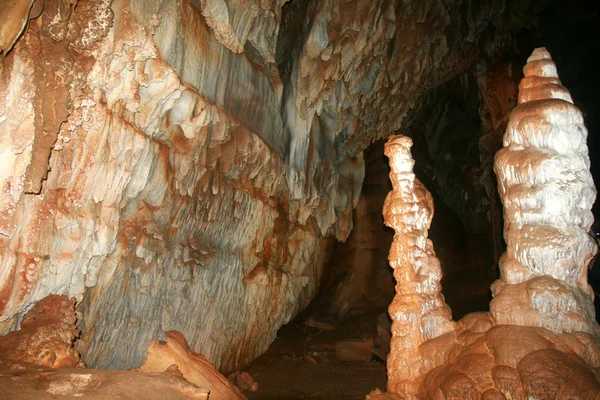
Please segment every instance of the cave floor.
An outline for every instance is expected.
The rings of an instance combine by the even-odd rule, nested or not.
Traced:
[[[371,315],[351,318],[341,324],[324,324],[326,329],[320,329],[301,322],[293,322],[281,328],[275,341],[266,352],[245,370],[259,384],[256,392],[244,391],[249,400],[290,399],[349,399],[364,399],[368,393],[377,388],[385,390],[386,382],[386,373],[385,362],[375,356],[364,362],[339,362],[335,356],[335,342],[354,339],[361,340],[376,335],[377,315]]]
[[[364,362],[342,362],[337,359],[335,353],[336,341],[375,339],[377,335],[377,321],[381,314],[370,314],[351,317],[343,322],[325,318],[299,318],[281,328],[275,341],[265,353],[244,370],[251,376],[258,385],[257,392],[244,391],[244,395],[250,400],[320,399],[326,400],[349,399],[363,399],[372,391],[377,388],[385,390],[387,378],[386,374],[385,361],[374,355]],[[470,272],[449,277],[443,281],[444,293],[456,321],[468,313],[475,311],[488,311],[490,297],[490,286],[494,278]]]

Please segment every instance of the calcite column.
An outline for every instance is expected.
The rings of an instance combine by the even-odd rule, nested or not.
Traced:
[[[432,368],[431,364],[422,358],[419,352],[419,345],[454,329],[451,313],[442,296],[440,281],[442,272],[431,241],[427,235],[433,215],[433,200],[430,194],[416,178],[413,172],[414,161],[409,153],[413,142],[410,138],[400,135],[390,137],[385,146],[385,153],[390,161],[393,191],[388,194],[384,204],[384,214],[385,224],[396,230],[389,255],[390,266],[394,269],[394,276],[397,282],[396,295],[389,308],[389,313],[392,320],[392,334],[391,349],[387,360],[388,372],[388,391],[416,395],[418,390],[416,379]]]
[[[504,148],[497,153],[494,168],[498,178],[499,193],[504,206],[504,236],[507,243],[507,250],[500,260],[501,278],[491,286],[494,298],[489,308],[497,324],[506,324],[543,327],[558,332],[577,332],[598,333],[598,326],[594,319],[593,295],[587,283],[586,267],[596,250],[596,244],[587,233],[593,221],[591,210],[596,194],[589,168],[590,164],[586,142],[587,133],[580,110],[574,105],[567,89],[561,85],[555,65],[545,48],[535,50],[528,60],[520,86],[519,105],[512,113],[504,138]]]

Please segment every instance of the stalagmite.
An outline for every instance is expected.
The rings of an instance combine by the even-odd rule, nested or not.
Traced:
[[[304,311],[321,288],[335,241],[345,241],[358,220],[350,245],[376,240],[369,225],[380,220],[361,218],[369,207],[360,197],[365,174],[364,150],[370,143],[400,129],[406,115],[424,93],[469,70],[478,60],[505,53],[505,47],[529,21],[520,19],[536,1],[498,1],[390,0],[16,0],[0,2],[0,334],[5,341],[0,346],[9,366],[22,361],[44,368],[86,365],[98,369],[139,368],[164,339],[170,350],[202,354],[221,373],[239,370],[267,350],[281,327]],[[450,388],[454,382],[440,371],[452,362],[467,364],[449,345],[472,346],[481,338],[502,357],[501,335],[530,335],[540,349],[565,351],[552,335],[573,334],[579,340],[568,345],[595,349],[593,318],[584,268],[595,248],[585,233],[590,224],[589,205],[592,199],[583,128],[567,137],[558,114],[546,125],[552,139],[516,129],[534,121],[528,114],[542,92],[570,100],[557,78],[550,75],[541,93],[531,85],[541,80],[528,73],[522,92],[524,113],[508,140],[506,182],[509,250],[502,263],[503,278],[494,287],[493,319],[482,314],[454,324],[440,294],[440,267],[427,233],[433,210],[431,198],[412,174],[408,139],[395,139],[388,147],[390,157],[403,156],[392,175],[396,188],[386,204],[390,225],[397,230],[392,259],[399,291],[391,309],[394,334],[390,364],[390,390],[421,394],[430,381]],[[338,315],[344,316],[375,303],[380,287],[393,296],[391,280],[358,296],[341,289]],[[56,371],[50,397],[72,384],[78,394],[93,388],[77,370],[67,377]],[[555,75],[549,60],[540,55],[527,71]],[[358,358],[366,359],[385,344],[366,341]],[[187,390],[175,370],[155,376]],[[548,181],[520,182],[555,165],[564,172],[541,173]],[[571,104],[558,99],[567,119],[581,120]],[[517,170],[512,161],[528,153],[532,169]],[[506,355],[513,375],[529,370]],[[565,201],[546,192],[556,186],[571,196]],[[539,205],[542,211],[560,207],[553,220],[533,209]],[[505,333],[516,326],[499,328],[496,323],[536,325]],[[115,375],[98,375],[108,391]],[[534,240],[541,233],[554,239],[550,245]],[[365,251],[354,258],[357,266],[370,255]],[[596,365],[596,349],[585,365]],[[524,151],[532,142],[544,148]],[[376,277],[363,268],[362,277]],[[182,334],[173,342],[172,331]]]
[[[568,90],[562,86],[549,53],[544,49],[537,49],[528,60],[520,86],[519,105],[512,114],[504,139],[504,148],[497,153],[494,169],[498,177],[500,195],[504,204],[506,252],[500,260],[501,279],[493,285],[494,299],[491,304],[491,313],[497,323],[528,326],[541,326],[557,332],[585,332],[596,335],[600,332],[594,317],[591,290],[587,282],[587,265],[597,250],[595,242],[587,233],[593,222],[591,209],[597,193],[589,170],[590,165],[586,143],[587,135],[582,113],[573,104]]]
[[[454,326],[449,308],[444,302],[440,287],[441,270],[439,261],[435,255],[432,242],[427,238],[427,231],[430,226],[433,215],[433,199],[427,190],[415,177],[413,170],[414,162],[410,153],[411,139],[404,136],[391,136],[385,147],[385,153],[390,160],[391,171],[390,178],[392,182],[393,190],[386,199],[383,212],[386,224],[396,231],[389,255],[390,266],[394,269],[394,276],[397,282],[396,295],[389,309],[392,320],[392,339],[390,353],[388,357],[388,391],[397,392],[416,393],[415,379],[431,366],[420,354],[420,346],[426,342],[452,330]]]
[[[600,398],[600,356],[599,325],[595,322],[591,291],[586,280],[586,268],[597,247],[587,233],[593,221],[590,210],[596,194],[590,173],[585,129],[581,112],[573,105],[569,92],[561,84],[550,54],[544,49],[536,49],[528,60],[520,86],[519,105],[512,113],[504,138],[504,149],[496,155],[495,165],[505,217],[505,237],[508,247],[500,262],[501,278],[492,286],[493,298],[490,313],[471,313],[454,325],[442,314],[438,314],[438,324],[428,324],[424,317],[427,307],[440,307],[443,301],[438,294],[439,267],[434,269],[432,277],[414,274],[427,266],[426,229],[430,215],[431,201],[423,187],[413,183],[412,163],[409,152],[410,139],[399,136],[391,137],[386,147],[393,173],[389,174],[395,189],[388,197],[384,208],[385,222],[395,228],[396,236],[390,252],[390,262],[398,282],[396,298],[390,307],[392,321],[392,348],[388,363],[388,393],[373,392],[368,399],[533,399]]]

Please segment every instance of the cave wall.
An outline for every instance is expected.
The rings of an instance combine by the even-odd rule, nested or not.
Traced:
[[[114,0],[68,2],[52,0],[43,3],[23,0],[2,4],[0,94],[0,332],[17,329],[25,312],[49,294],[65,294],[76,299],[82,316],[79,349],[89,367],[126,368],[141,365],[148,343],[168,330],[180,331],[194,350],[202,353],[221,370],[232,370],[264,351],[280,326],[302,310],[315,294],[334,239],[345,240],[350,232],[364,174],[362,151],[369,142],[397,130],[406,112],[426,90],[470,68],[480,56],[479,38],[492,25],[499,33],[489,40],[487,50],[503,43],[531,8],[497,2],[387,1],[294,1],[286,9],[285,2]]]

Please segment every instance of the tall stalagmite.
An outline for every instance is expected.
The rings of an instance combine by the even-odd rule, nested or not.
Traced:
[[[392,136],[385,145],[385,153],[390,160],[391,171],[390,176],[393,188],[386,199],[383,211],[386,224],[396,231],[389,255],[390,266],[394,269],[394,276],[397,282],[396,295],[389,309],[392,320],[392,340],[387,361],[388,367],[388,389],[393,392],[416,393],[415,378],[421,375],[429,366],[420,353],[419,347],[424,343],[454,329],[451,313],[441,294],[440,280],[442,275],[439,261],[435,255],[432,242],[426,237],[433,215],[433,199],[422,183],[417,180],[413,172],[414,161],[409,151],[413,140],[404,136]]]
[[[501,278],[493,286],[494,299],[491,303],[491,313],[497,323],[527,326],[541,326],[557,332],[571,332],[582,331],[598,335],[598,326],[595,321],[591,288],[587,282],[587,265],[597,250],[595,242],[587,233],[593,222],[591,210],[596,194],[591,174],[586,140],[587,134],[581,111],[574,105],[568,90],[561,85],[555,65],[547,51],[542,48],[535,50],[528,60],[520,86],[519,105],[512,113],[504,139],[504,148],[497,153],[494,169],[498,177],[499,192],[504,205],[506,252],[500,259]]]

